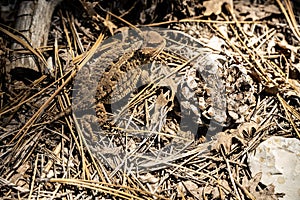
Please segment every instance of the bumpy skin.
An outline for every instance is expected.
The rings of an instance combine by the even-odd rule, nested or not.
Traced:
[[[96,50],[93,57],[89,61],[77,74],[74,85],[75,85],[73,97],[73,109],[75,112],[92,108],[99,102],[108,104],[115,102],[119,99],[121,99],[124,94],[119,97],[118,93],[130,93],[130,89],[124,89],[127,91],[120,90],[120,92],[113,91],[114,89],[118,90],[120,83],[128,85],[127,81],[132,82],[134,78],[132,75],[139,74],[139,68],[141,64],[150,63],[152,58],[154,58],[163,48],[165,43],[164,38],[154,31],[147,31],[147,33],[141,32],[138,37],[135,35],[131,37],[125,34],[107,41],[107,43],[103,44],[101,48]],[[153,42],[151,38],[154,38]]]
[[[109,114],[105,109],[105,105],[113,104],[121,100],[126,100],[126,96],[136,88],[138,80],[143,79],[143,71],[142,66],[154,62],[166,63],[166,68],[181,65],[196,55],[200,55],[203,59],[199,59],[192,63],[193,67],[202,74],[206,74],[206,80],[207,86],[211,91],[211,98],[216,106],[220,102],[221,108],[219,116],[223,116],[224,106],[221,101],[224,99],[218,92],[222,89],[217,77],[217,71],[213,65],[206,58],[210,52],[206,53],[196,40],[191,37],[175,31],[166,32],[162,31],[158,32],[154,31],[143,31],[136,35],[126,35],[109,41],[96,51],[93,57],[80,72],[80,78],[78,78],[80,88],[75,96],[75,101],[73,101],[73,111],[75,110],[76,117],[85,118],[91,121],[99,123],[103,125],[107,123]],[[156,78],[161,75],[170,78],[165,80],[166,86],[171,86],[172,92],[177,92],[177,87],[182,87],[185,81],[180,79],[169,77],[170,71],[166,70],[165,74],[155,74]],[[186,99],[186,100],[190,106],[191,99]],[[158,86],[164,86],[162,81]],[[105,49],[105,45],[112,47]],[[197,107],[197,100],[195,100],[195,106]],[[86,111],[91,110],[96,113]]]
[[[163,49],[165,45],[165,39],[160,35],[156,32],[152,31],[147,31],[140,34],[142,39],[131,44],[129,49],[125,50],[124,54],[117,59],[112,61],[110,65],[106,67],[104,72],[100,73],[103,74],[98,82],[96,94],[95,98],[96,110],[96,114],[98,118],[100,125],[104,124],[107,120],[107,113],[103,104],[111,104],[117,102],[123,98],[135,89],[138,81],[142,75],[142,71],[141,66],[152,62],[155,58]]]
[[[121,99],[128,94],[134,89],[137,82],[143,71],[139,67],[151,62],[159,53],[164,48],[165,42],[164,38],[157,33],[153,31],[143,32],[141,34],[144,39],[143,44],[139,41],[133,44],[131,49],[122,56],[116,62],[111,64],[105,71],[100,79],[97,89],[96,99],[98,103],[103,103],[107,104],[114,103]]]

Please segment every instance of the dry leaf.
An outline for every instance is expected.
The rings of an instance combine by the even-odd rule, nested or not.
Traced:
[[[238,126],[238,131],[239,135],[246,135],[248,137],[252,136],[253,134],[257,129],[259,125],[256,123],[252,121],[253,122],[246,122]]]
[[[203,5],[206,9],[204,13],[204,16],[209,16],[214,13],[216,15],[220,14],[222,10],[222,5],[225,3],[227,3],[232,6],[233,4],[231,0],[208,0],[210,1],[205,1],[204,0]]]
[[[191,181],[184,181],[183,184],[185,187],[193,196],[198,197],[201,195],[200,190],[198,185]]]
[[[159,182],[159,178],[158,178],[153,175],[149,173],[145,174],[147,175],[143,175],[139,176],[139,179],[144,183],[149,183],[154,184]]]
[[[270,16],[272,14],[279,14],[281,13],[279,9],[276,5],[272,4],[267,5],[267,4],[264,5],[254,4],[249,1],[250,2],[244,1],[240,1],[234,4],[236,12],[235,13],[239,18],[241,20],[251,20],[255,21],[257,20],[261,20],[265,18]]]
[[[245,145],[245,143],[243,137],[244,136],[239,135],[238,131],[236,129],[232,129],[226,132],[221,132],[217,134],[214,138],[216,138],[216,142],[212,145],[212,149],[214,149],[218,151],[220,150],[222,144],[224,146],[226,153],[229,153],[233,144],[233,138],[235,138],[240,144]]]
[[[225,132],[221,132],[219,133],[215,136],[217,139],[215,143],[213,144],[212,149],[214,149],[218,151],[220,150],[222,144],[224,146],[226,153],[230,152],[230,150],[231,148],[233,135],[229,134]]]
[[[274,188],[275,187],[271,184],[263,189],[259,190],[257,188],[259,183],[260,183],[262,176],[262,172],[258,172],[251,180],[247,181],[245,177],[243,180],[243,184],[255,198],[257,200],[276,200],[277,198],[275,194]]]

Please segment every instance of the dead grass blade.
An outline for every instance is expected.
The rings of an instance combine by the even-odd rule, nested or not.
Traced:
[[[147,199],[151,199],[152,196],[159,199],[168,199],[161,196],[154,194],[147,192],[149,191],[144,191],[136,188],[132,188],[127,186],[111,184],[107,183],[103,183],[95,181],[82,180],[76,179],[63,179],[53,178],[48,181],[55,183],[59,183],[77,186],[78,187],[82,187],[87,188],[93,190],[95,190],[112,195],[113,196],[122,198],[127,199],[141,199],[139,200]],[[145,197],[138,196],[132,195],[129,191],[133,192],[131,191],[138,192],[140,196],[141,195],[145,195]],[[122,188],[125,191],[121,191]]]
[[[23,34],[16,30],[4,25],[1,25],[5,27],[5,28],[0,27],[0,31],[7,35],[16,41],[20,44],[25,48],[27,49],[32,53],[38,58],[40,59],[45,66],[48,66],[48,64],[46,60],[42,54],[31,46],[29,43],[30,42],[26,42],[22,39],[16,35],[9,31],[10,30],[19,34],[20,36],[21,34],[23,38],[27,38]],[[28,41],[28,39],[25,40]],[[6,28],[8,29],[5,29]]]
[[[280,0],[276,0],[276,1],[284,15],[290,27],[296,38],[300,41],[300,32],[298,28],[297,22],[293,11],[292,4],[290,0],[284,0],[284,3],[285,5],[282,4]],[[295,1],[294,3],[296,3]]]
[[[300,133],[296,124],[294,120],[291,115],[295,116],[299,121],[300,119],[300,114],[293,108],[282,98],[280,94],[277,94],[277,96],[279,100],[285,111],[285,113],[293,127],[293,128],[295,131],[299,139],[300,137]]]

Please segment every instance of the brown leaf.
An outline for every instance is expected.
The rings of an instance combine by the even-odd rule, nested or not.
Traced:
[[[250,122],[246,122],[238,126],[238,129],[237,127],[239,135],[245,135],[249,137],[253,135],[253,132],[257,130],[259,125],[255,122],[251,122],[253,121]]]
[[[222,132],[218,133],[215,137],[216,137],[216,142],[212,145],[212,149],[214,149],[218,151],[220,150],[222,144],[224,146],[226,153],[229,153],[231,149],[231,147],[233,143],[233,138],[234,138],[239,141],[242,145],[246,145],[245,144],[242,134],[241,136],[237,130],[238,129],[232,129],[226,132]]]
[[[204,16],[209,16],[214,13],[216,15],[220,14],[222,10],[222,5],[225,3],[229,3],[227,4],[232,5],[232,1],[230,0],[208,0],[210,1],[205,1],[204,0],[203,5],[206,9],[204,13]]]
[[[212,147],[212,149],[214,149],[218,151],[220,150],[222,144],[224,146],[226,153],[230,152],[230,150],[231,148],[233,135],[229,134],[225,132],[221,132],[216,135],[217,140]]]
[[[259,184],[262,177],[262,172],[259,172],[250,180],[243,179],[243,184],[255,198],[257,200],[276,200],[277,198],[275,194],[274,186],[271,184],[266,187],[266,188],[259,190],[257,190],[258,184]]]
[[[276,5],[272,4],[266,5],[268,4],[263,5],[250,3],[250,0],[249,2],[245,1],[239,1],[233,6],[235,6],[236,14],[239,15],[240,20],[245,20],[250,19],[254,21],[256,20],[260,20],[270,16],[272,14],[279,14],[281,13],[279,9]]]

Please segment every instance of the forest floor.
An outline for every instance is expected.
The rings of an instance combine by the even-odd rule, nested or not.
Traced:
[[[298,23],[297,8],[288,0],[266,1],[262,2],[221,0],[197,1],[193,0],[103,1],[65,0],[58,5],[53,13],[47,45],[36,48],[26,45],[17,51],[11,49],[12,43],[21,38],[10,27],[14,26],[15,10],[9,10],[1,13],[0,46],[1,80],[0,87],[0,198],[6,199],[172,199],[279,199],[284,193],[277,194],[273,184],[264,185],[261,181],[262,173],[253,174],[249,165],[249,155],[254,153],[257,146],[270,137],[300,138],[300,72],[299,53],[300,35]],[[18,56],[34,56],[40,71],[17,66],[9,72],[5,70]],[[101,94],[109,95],[116,91],[124,95],[125,103],[119,107],[107,102],[101,105]],[[136,86],[139,82],[128,82],[136,77],[142,80],[144,71],[150,82]],[[83,108],[90,99],[96,97],[97,107]],[[150,70],[139,70],[139,65],[149,64]],[[100,80],[100,84],[91,85],[94,76]],[[92,121],[96,118],[99,127],[95,129]]]

